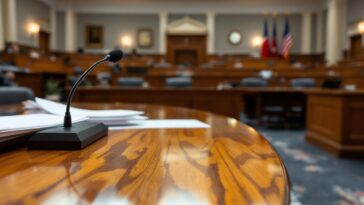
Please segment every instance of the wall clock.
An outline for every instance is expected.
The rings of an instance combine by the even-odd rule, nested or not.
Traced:
[[[242,34],[238,31],[233,31],[229,33],[228,36],[228,41],[231,45],[235,46],[239,45],[242,41]]]

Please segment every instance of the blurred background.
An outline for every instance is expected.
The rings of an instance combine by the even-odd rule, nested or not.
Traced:
[[[105,64],[96,69],[83,83],[74,100],[79,102],[160,104],[193,108],[225,115],[248,124],[259,130],[277,149],[287,166],[292,182],[292,204],[355,205],[364,204],[364,164],[362,160],[364,152],[364,130],[362,124],[364,117],[364,55],[363,51],[364,15],[364,0],[158,0],[0,0],[0,104],[16,104],[36,96],[62,102],[70,88],[86,68],[115,48],[121,48],[125,54],[124,59],[116,64]],[[316,91],[306,92],[307,88]]]

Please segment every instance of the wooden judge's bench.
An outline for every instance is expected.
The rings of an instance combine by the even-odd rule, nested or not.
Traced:
[[[306,92],[307,96],[307,126],[306,141],[314,144],[340,157],[347,157],[364,158],[364,91],[325,90],[312,90]]]

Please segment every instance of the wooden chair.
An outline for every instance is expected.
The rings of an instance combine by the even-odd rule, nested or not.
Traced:
[[[270,127],[284,124],[284,107],[280,103],[280,101],[276,101],[276,97],[269,94],[260,93],[255,95],[248,97],[246,99],[247,106],[245,110],[247,110],[251,107],[255,107],[257,122],[258,125],[261,124],[266,127]],[[267,80],[259,78],[243,78],[242,83],[243,87],[254,88],[267,87],[268,83]]]
[[[292,79],[291,82],[291,87],[296,88],[311,88],[316,86],[316,81],[312,78],[295,78],[297,79]]]
[[[286,119],[286,127],[301,127],[305,125],[305,121],[306,105],[305,98],[302,94],[302,96],[298,96],[294,99],[286,100],[290,103],[286,105],[285,117]],[[291,80],[291,87],[296,88],[312,88],[316,86],[316,81],[312,78],[297,78]]]
[[[97,74],[97,78],[99,85],[103,86],[107,86],[111,85],[111,80],[112,82],[111,75],[111,74],[107,72],[101,72]]]

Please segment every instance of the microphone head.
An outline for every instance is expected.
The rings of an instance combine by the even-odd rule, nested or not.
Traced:
[[[115,63],[120,60],[122,59],[123,55],[123,53],[121,49],[116,49],[114,50],[113,50],[107,54],[107,60],[111,62]]]

